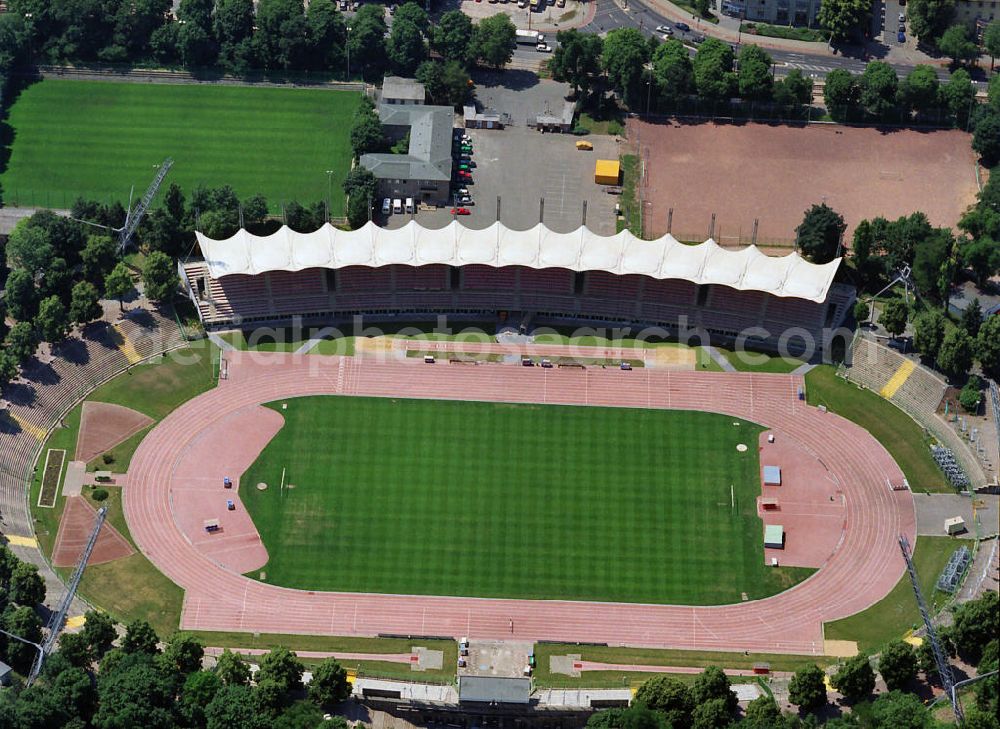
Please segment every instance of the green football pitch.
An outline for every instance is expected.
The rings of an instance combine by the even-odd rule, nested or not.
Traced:
[[[271,556],[264,570],[267,582],[302,589],[491,597],[545,598],[687,604],[719,604],[774,594],[810,574],[812,570],[766,567],[754,498],[759,494],[757,443],[760,426],[730,417],[700,412],[324,396],[295,399],[269,405],[285,416],[284,426],[243,476],[241,495]],[[264,491],[249,485],[267,483]]]
[[[311,89],[254,88],[214,85],[169,85],[46,79],[23,90],[11,108],[8,121],[13,130],[10,160],[0,179],[5,204],[66,208],[79,196],[102,201],[117,200],[126,203],[132,185],[140,196],[155,174],[154,167],[170,156],[175,160],[166,182],[176,182],[188,193],[197,186],[231,185],[241,198],[264,194],[273,212],[280,211],[281,203],[296,200],[304,204],[326,200],[330,194],[332,215],[343,215],[344,197],[341,187],[351,163],[349,131],[360,93]]]

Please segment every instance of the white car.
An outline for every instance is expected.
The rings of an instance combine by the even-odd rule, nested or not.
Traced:
[[[458,202],[459,205],[474,205],[475,203],[474,199],[468,195],[463,195],[459,197]]]
[[[384,198],[382,205],[382,215],[389,215],[391,211],[391,202],[390,198]]]
[[[672,29],[668,26],[664,25],[660,25],[655,28],[657,33],[668,34],[672,33]]]
[[[468,197],[470,194],[468,188],[464,187],[457,188],[456,194],[461,197]]]
[[[536,49],[538,52],[549,53],[553,50],[551,47],[544,43],[540,43],[536,45]]]

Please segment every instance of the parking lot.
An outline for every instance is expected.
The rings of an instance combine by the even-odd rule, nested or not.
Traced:
[[[616,233],[614,209],[619,198],[606,192],[605,187],[594,183],[594,168],[596,159],[619,159],[619,144],[615,137],[600,135],[543,134],[526,126],[527,120],[540,113],[560,113],[568,90],[566,85],[508,71],[500,74],[476,76],[478,106],[510,115],[512,125],[502,130],[470,129],[464,131],[472,139],[473,155],[472,184],[467,185],[475,204],[466,206],[471,214],[459,217],[463,225],[476,229],[486,228],[498,219],[512,229],[528,229],[542,221],[553,230],[566,233],[577,229],[584,221],[584,204],[586,200],[586,224],[593,232],[608,235]],[[418,211],[414,217],[424,226],[432,228],[445,227],[452,219],[449,208]],[[412,216],[391,215],[385,225],[390,228],[402,227]],[[592,151],[577,151],[576,142],[584,138],[594,146]]]

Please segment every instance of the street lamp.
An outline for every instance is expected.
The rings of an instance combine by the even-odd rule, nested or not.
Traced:
[[[335,170],[325,170],[328,177],[328,190],[327,209],[327,213],[328,223],[331,219],[332,189],[332,175]]]
[[[347,77],[345,80],[350,81],[350,34],[352,30],[351,26],[347,26],[347,39],[345,43],[346,52],[347,56]]]

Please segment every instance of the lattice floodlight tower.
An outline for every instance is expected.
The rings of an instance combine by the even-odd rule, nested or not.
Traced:
[[[130,204],[123,227],[119,231],[119,242],[118,247],[119,253],[123,253],[130,243],[135,231],[141,222],[147,210],[173,163],[173,159],[168,157],[159,165],[155,176],[137,205],[133,208]]]
[[[107,516],[108,507],[101,507],[97,512],[92,530],[85,546],[79,558],[65,593],[56,610],[52,612],[48,625],[48,635],[42,645],[34,644],[38,651],[26,681],[26,685],[31,685],[41,672],[45,659],[55,646],[56,642],[64,624],[68,610],[76,593],[78,586],[95,545],[101,528]]]
[[[907,568],[916,599],[927,633],[927,638],[930,642],[943,688],[950,699],[957,725],[964,721],[964,716],[955,687],[955,682],[947,656],[944,652],[939,641],[919,585],[916,569],[912,561],[910,546],[905,536],[900,535],[898,540]]]

